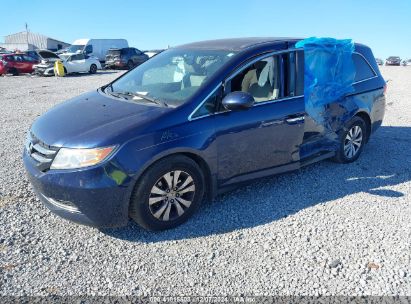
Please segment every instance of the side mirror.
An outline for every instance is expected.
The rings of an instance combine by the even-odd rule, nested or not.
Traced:
[[[236,92],[229,93],[228,95],[223,98],[222,103],[225,109],[234,111],[247,109],[253,106],[255,101],[253,96],[249,93],[240,91],[236,91]]]

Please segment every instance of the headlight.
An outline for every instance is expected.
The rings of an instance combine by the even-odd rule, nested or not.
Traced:
[[[98,148],[91,149],[61,148],[58,152],[51,165],[50,169],[70,169],[81,168],[95,165],[102,162],[110,156],[115,149],[115,145],[110,147]]]

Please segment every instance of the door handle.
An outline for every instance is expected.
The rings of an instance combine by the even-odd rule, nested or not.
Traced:
[[[261,127],[268,127],[274,125],[278,125],[282,123],[282,121],[280,120],[274,120],[270,121],[263,121],[260,126]]]
[[[302,115],[300,116],[294,116],[286,118],[286,122],[290,124],[293,124],[298,123],[304,121],[305,117]]]

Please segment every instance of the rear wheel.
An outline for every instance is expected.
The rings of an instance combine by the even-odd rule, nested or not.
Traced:
[[[340,138],[339,149],[336,154],[333,160],[340,163],[349,163],[353,162],[358,159],[364,147],[368,135],[365,121],[361,118],[356,116],[349,122],[340,134]]]
[[[204,192],[204,176],[199,166],[191,159],[185,156],[179,155],[165,158],[156,163],[143,174],[137,183],[131,199],[129,213],[131,218],[141,226],[148,230],[161,230],[173,228],[181,224],[187,220],[199,206],[203,198]]]
[[[131,60],[130,59],[127,63],[127,67],[129,70],[134,68],[134,66],[135,66],[133,61]]]
[[[96,64],[92,64],[90,67],[89,73],[91,74],[95,74],[97,72],[97,68]]]

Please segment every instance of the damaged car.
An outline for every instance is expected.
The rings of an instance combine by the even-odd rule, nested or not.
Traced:
[[[384,116],[386,85],[369,46],[349,42],[331,43],[332,49],[343,50],[329,58],[321,41],[301,44],[301,39],[279,38],[237,38],[192,43],[168,49],[104,86],[59,104],[35,120],[28,132],[23,155],[24,164],[33,188],[43,203],[55,214],[75,222],[96,227],[115,227],[127,225],[130,218],[146,229],[157,230],[173,228],[187,220],[198,208],[204,199],[210,199],[236,186],[257,178],[294,170],[325,159],[330,159],[343,164],[356,161],[372,135],[381,124]],[[336,82],[334,76],[341,77]]]
[[[131,69],[141,64],[150,58],[149,56],[139,50],[135,48],[129,47],[130,48],[113,49],[109,49],[106,56],[105,66],[107,69],[112,68],[122,68]]]
[[[33,66],[34,72],[34,74],[41,76],[54,76],[54,64],[57,60],[61,60],[59,56],[52,52],[47,50],[37,50],[39,51],[35,51],[35,52],[40,63]]]
[[[89,56],[82,53],[77,54],[64,54],[60,55],[60,57],[64,66],[64,74],[77,73],[86,73],[95,74],[97,71],[102,69],[101,63],[99,61],[97,57]]]

